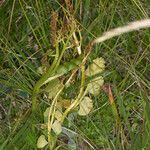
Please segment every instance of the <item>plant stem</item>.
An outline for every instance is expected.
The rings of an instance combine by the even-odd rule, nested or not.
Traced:
[[[64,120],[70,111],[78,105],[80,100],[81,100],[81,98],[84,92],[85,77],[85,68],[83,64],[81,67],[82,76],[81,81],[81,86],[79,94],[75,101],[66,109],[62,116],[61,120],[61,124],[62,124]]]

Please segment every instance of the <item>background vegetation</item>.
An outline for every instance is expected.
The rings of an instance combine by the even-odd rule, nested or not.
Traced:
[[[114,38],[100,44],[95,45],[88,59],[89,63],[93,58],[102,57],[106,60],[106,68],[104,76],[105,82],[105,86],[110,85],[119,116],[121,127],[117,126],[115,117],[113,113],[113,108],[110,104],[108,94],[103,88],[100,94],[94,98],[94,108],[88,116],[84,117],[79,116],[74,112],[69,114],[63,126],[63,131],[58,139],[57,144],[63,146],[59,149],[131,149],[139,150],[150,148],[149,139],[150,141],[150,102],[148,94],[149,90],[149,71],[150,29],[146,29],[126,34]],[[41,61],[46,54],[50,65],[54,57],[55,51],[52,45],[51,28],[52,11],[58,12],[59,16],[58,24],[59,28],[65,24],[63,18],[70,13],[66,5],[65,1],[41,0],[29,1],[31,0],[8,0],[0,2],[0,52],[0,149],[36,149],[37,140],[42,131],[39,126],[43,121],[43,113],[48,105],[48,103],[43,97],[43,95],[39,96],[40,102],[40,111],[39,116],[36,116],[36,132],[32,131],[31,103],[31,97],[34,85],[40,77],[37,69],[41,66],[45,66],[47,61]],[[73,16],[81,32],[82,38],[82,45],[83,51],[87,44],[92,40],[99,36],[104,32],[112,28],[124,25],[132,21],[147,18],[150,16],[149,0],[128,0],[130,1],[122,0],[78,0],[73,2],[74,11]],[[72,49],[64,53],[61,63],[77,57],[76,49]],[[66,98],[73,97],[76,92],[76,84],[65,90]]]

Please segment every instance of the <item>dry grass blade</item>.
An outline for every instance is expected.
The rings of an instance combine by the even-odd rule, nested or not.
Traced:
[[[144,19],[146,20],[142,20],[129,23],[128,25],[116,28],[104,33],[101,37],[96,38],[94,41],[94,43],[99,43],[107,40],[113,37],[121,35],[121,34],[137,30],[144,28],[146,28],[150,27],[150,19]]]

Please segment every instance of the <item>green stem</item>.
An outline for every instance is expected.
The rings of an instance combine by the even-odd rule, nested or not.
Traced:
[[[85,78],[85,68],[82,64],[81,69],[82,75],[81,82],[81,86],[79,94],[73,103],[67,108],[63,114],[62,118],[61,119],[61,124],[62,124],[64,120],[70,111],[76,107],[79,103],[83,94],[84,94],[84,90]]]
[[[40,88],[47,79],[54,71],[53,70],[55,66],[56,62],[56,58],[57,59],[55,56],[55,60],[54,60],[52,65],[48,70],[37,82],[34,87],[32,95],[32,110],[34,113],[36,109],[38,104],[37,103],[37,96],[39,92]]]
[[[37,82],[34,87],[32,95],[32,112],[35,112],[38,104],[37,103],[37,96],[40,90],[40,88],[47,79],[54,73],[57,68],[57,66],[58,66],[63,55],[63,50],[60,56],[59,58],[59,51],[57,46],[56,48],[56,55],[54,60],[52,64],[46,73],[44,74],[43,75]]]

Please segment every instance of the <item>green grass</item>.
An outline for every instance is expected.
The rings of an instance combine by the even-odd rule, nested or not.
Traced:
[[[110,83],[117,109],[119,113],[120,125],[116,126],[116,119],[113,113],[107,94],[102,89],[100,94],[96,97],[92,97],[94,100],[94,109],[88,116],[84,117],[78,116],[76,112],[70,113],[63,124],[64,130],[58,138],[57,145],[64,145],[60,149],[91,149],[114,149],[132,149],[139,150],[144,149],[148,150],[150,146],[149,142],[150,138],[150,102],[148,94],[149,90],[149,77],[148,73],[150,69],[149,65],[150,33],[150,29],[143,29],[116,37],[100,44],[95,45],[88,59],[89,62],[95,58],[102,57],[106,60],[106,69],[104,73],[105,83]],[[9,0],[3,2],[0,8],[0,87],[0,149],[22,149],[26,150],[31,149],[36,149],[36,144],[38,137],[42,134],[48,134],[40,128],[40,123],[43,123],[43,113],[49,104],[42,94],[38,97],[40,102],[38,115],[33,118],[31,113],[32,93],[34,86],[41,76],[37,71],[37,68],[42,65],[41,60],[46,53],[49,52],[49,62],[51,63],[55,56],[55,51],[52,46],[51,39],[50,19],[52,10],[57,11],[62,19],[65,12],[68,16],[68,11],[64,4],[65,10],[62,10],[62,6],[59,1],[34,0],[35,2],[27,0]],[[132,21],[137,20],[144,19],[149,17],[149,1],[129,0],[131,1],[122,0],[118,1],[100,0],[90,1],[92,0],[83,0],[82,3],[79,1],[74,1],[74,6],[75,12],[74,17],[80,26],[82,38],[82,49],[84,50],[88,42],[98,37],[104,32],[112,28],[124,25]],[[65,52],[59,64],[61,64],[77,56],[76,50],[70,49]],[[66,93],[71,93],[73,97],[76,92],[76,84],[73,84],[70,88],[66,89]],[[65,76],[69,79],[70,72]],[[62,25],[61,19],[58,26]],[[61,42],[60,47],[60,53],[62,47]],[[36,126],[34,131],[33,124]],[[68,39],[69,37],[66,33]]]

